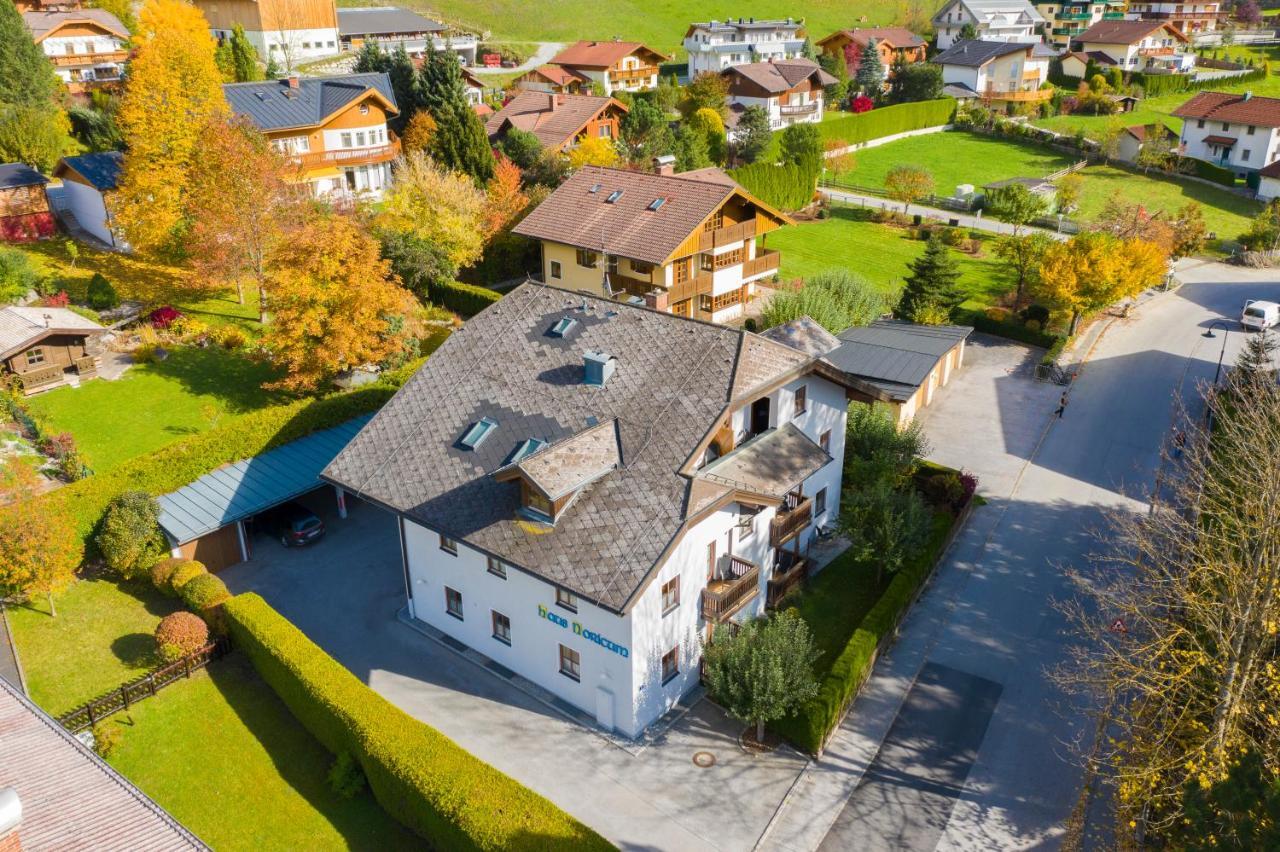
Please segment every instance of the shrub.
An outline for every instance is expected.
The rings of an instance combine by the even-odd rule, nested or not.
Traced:
[[[100,757],[107,758],[119,747],[123,738],[123,733],[119,725],[111,721],[103,721],[92,726],[91,731],[94,752]]]
[[[1043,326],[1041,322],[1037,320],[1028,320],[1024,322],[1024,327],[1029,330],[1034,332],[1038,332],[1042,330]]]
[[[993,306],[988,308],[984,312],[985,316],[989,319],[996,322],[1007,322],[1011,315],[1011,311],[1006,308]]]
[[[21,250],[0,245],[0,302],[9,303],[23,298],[33,290],[39,291],[41,277],[28,255]]]
[[[236,326],[228,324],[215,327],[209,333],[210,339],[227,350],[235,350],[244,346],[249,341],[244,331]]]
[[[958,228],[950,227],[940,228],[940,236],[944,244],[953,247],[957,247],[962,245],[966,238],[965,232]]]
[[[159,507],[155,499],[145,492],[134,490],[120,494],[111,501],[102,520],[96,543],[108,566],[126,579],[137,577],[149,569],[165,550],[163,537],[158,524]]]
[[[176,566],[170,574],[169,589],[173,594],[181,596],[185,586],[200,576],[207,574],[207,568],[203,563],[193,560],[183,560],[180,565]]]
[[[155,638],[158,652],[163,660],[172,662],[194,653],[204,647],[209,642],[209,630],[203,619],[193,613],[180,611],[171,614],[162,619],[155,630]]]
[[[1035,321],[1039,323],[1041,327],[1047,324],[1050,318],[1050,310],[1045,306],[1038,304],[1031,304],[1022,310],[1020,313],[1021,318],[1026,322]]]
[[[964,496],[964,486],[958,473],[954,472],[932,474],[922,479],[917,486],[921,496],[932,505],[955,508],[962,503]]]
[[[428,283],[428,294],[431,301],[457,312],[465,317],[472,317],[502,298],[502,294],[488,288],[457,282],[443,281],[433,282]]]
[[[218,577],[210,573],[205,572],[193,577],[180,587],[179,594],[184,603],[195,612],[203,613],[225,602],[231,597],[224,582]]]
[[[1070,338],[1063,336],[1058,336],[1047,350],[1040,363],[1044,365],[1054,364],[1062,354]]]
[[[223,605],[234,641],[301,724],[333,754],[350,753],[360,765],[375,798],[389,814],[439,849],[530,849],[573,848],[606,850],[612,848],[603,838],[541,796],[471,755],[438,731],[415,720],[361,682],[255,594],[241,594]]]
[[[999,336],[1033,345],[1047,348],[1053,346],[1060,336],[1041,331],[1034,330],[1022,324],[1010,322],[999,322],[992,320],[980,311],[956,311],[951,314],[954,321],[972,326],[976,331]]]
[[[962,472],[959,477],[962,487],[961,506],[967,504],[972,498],[976,492],[978,484],[978,480],[976,475],[969,472]]]
[[[183,316],[181,312],[170,306],[163,306],[152,311],[148,316],[148,318],[153,328],[160,329],[166,329]]]
[[[179,567],[190,562],[184,558],[176,557],[168,557],[161,560],[153,565],[149,572],[151,582],[153,586],[167,596],[174,596],[176,592],[172,585],[173,575]]]
[[[851,326],[867,324],[887,311],[892,302],[893,294],[887,294],[861,277],[844,270],[832,270],[811,276],[799,290],[778,290],[763,307],[760,319],[765,328],[769,328],[789,322],[806,315],[832,333],[838,333]]]
[[[96,310],[106,310],[118,307],[120,300],[118,294],[107,278],[100,273],[94,273],[87,286],[86,300],[89,306]]]
[[[70,303],[70,298],[65,289],[63,289],[54,294],[46,296],[40,300],[39,305],[47,307],[67,308]]]
[[[956,101],[948,96],[941,99],[898,104],[879,108],[858,114],[835,118],[816,125],[825,139],[844,139],[850,144],[858,144],[875,139],[909,131],[944,125],[952,121],[956,110]]]
[[[360,793],[365,788],[367,781],[359,765],[349,751],[342,751],[336,758],[327,775],[327,781],[331,790],[342,799],[349,799]]]
[[[816,189],[819,168],[811,162],[783,165],[764,162],[760,162],[730,170],[729,174],[748,191],[766,203],[779,209],[793,211],[807,206],[813,199]]]

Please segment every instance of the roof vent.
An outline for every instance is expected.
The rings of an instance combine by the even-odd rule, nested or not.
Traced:
[[[549,336],[563,339],[578,322],[574,318],[565,316],[559,319],[548,331]]]
[[[1248,101],[1253,97],[1252,92],[1247,90],[1243,94],[1243,101]]]
[[[469,428],[459,440],[459,445],[468,450],[475,450],[497,427],[499,423],[488,417],[483,417]]]
[[[254,92],[255,96],[261,101],[267,101],[267,93],[259,90]]]
[[[596,387],[604,387],[615,371],[617,359],[613,356],[601,352],[587,351],[584,355],[585,385]]]
[[[617,202],[624,194],[624,190],[619,189],[612,191],[606,200],[606,203],[612,204]]]

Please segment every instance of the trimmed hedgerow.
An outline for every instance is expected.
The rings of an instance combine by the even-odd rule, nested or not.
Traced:
[[[957,102],[952,98],[946,97],[940,99],[905,103],[877,108],[867,112],[845,116],[822,122],[818,126],[824,140],[842,140],[852,145],[900,133],[948,124],[954,117]]]
[[[170,572],[169,582],[169,592],[181,597],[186,586],[201,576],[208,573],[205,565],[199,561],[191,560],[184,560]]]
[[[1236,182],[1235,174],[1232,170],[1213,163],[1198,159],[1189,160],[1193,165],[1193,171],[1196,176],[1228,187],[1234,187]]]
[[[177,568],[187,562],[186,558],[176,557],[167,557],[154,564],[149,572],[151,583],[159,591],[168,596],[172,596],[176,594],[171,584],[173,575]]]
[[[803,208],[813,200],[817,185],[818,167],[807,163],[781,165],[759,162],[732,170],[728,173],[750,193],[773,207],[786,211],[794,211]]]
[[[603,838],[541,796],[473,756],[438,731],[410,717],[352,675],[256,594],[248,593],[231,598],[223,608],[233,640],[302,725],[336,756],[348,751],[359,762],[375,798],[388,813],[439,849],[612,849]]]
[[[488,288],[457,282],[431,282],[428,286],[428,294],[431,301],[467,317],[473,316],[501,299],[502,294]]]
[[[226,602],[231,596],[224,582],[218,577],[209,573],[204,573],[193,578],[181,587],[180,596],[184,604],[194,611],[200,613]]]

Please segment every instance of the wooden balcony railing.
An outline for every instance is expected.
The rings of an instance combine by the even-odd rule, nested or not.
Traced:
[[[702,613],[704,618],[713,622],[723,622],[743,607],[758,594],[759,566],[746,560],[732,556],[727,559],[732,569],[740,575],[729,579],[710,581],[702,596]]]
[[[1037,89],[1026,91],[998,91],[989,87],[983,94],[984,99],[997,101],[1020,102],[1033,102],[1051,99],[1054,90],[1049,89],[1041,90]]]
[[[622,291],[626,296],[619,295],[618,298],[633,296],[643,297],[656,288],[652,281],[621,275],[615,275],[611,273],[609,277],[610,285],[615,292]]]
[[[318,152],[312,152],[286,155],[286,161],[305,170],[338,165],[357,165],[389,162],[397,158],[401,152],[400,140],[388,131],[389,139],[388,143],[380,146],[367,148],[341,149]]]
[[[1143,19],[1160,20],[1216,20],[1219,14],[1212,12],[1160,12],[1152,11],[1140,13]]]
[[[1157,48],[1141,48],[1137,51],[1138,55],[1146,57],[1171,56],[1175,54],[1175,49],[1172,47],[1159,47]]]
[[[751,278],[758,275],[776,272],[780,265],[780,253],[775,250],[763,250],[758,252],[755,258],[745,261],[743,265],[742,275],[744,280]]]
[[[642,82],[654,77],[658,74],[659,70],[656,66],[642,66],[638,68],[622,70],[616,69],[609,71],[609,78],[614,83],[620,83],[624,84],[634,82]]]
[[[780,106],[780,114],[783,116],[788,116],[807,115],[816,112],[818,108],[818,104],[815,100],[810,102],[801,104],[784,104]]]
[[[703,274],[675,284],[670,289],[668,296],[669,304],[694,298],[702,294],[708,294],[712,292],[713,278],[711,274]]]
[[[18,374],[24,393],[28,395],[62,384],[64,380],[64,369],[62,365],[56,364],[49,364],[35,367]]]
[[[74,366],[77,373],[82,379],[89,379],[97,377],[98,365],[98,359],[90,355],[75,359]]]
[[[128,51],[117,51],[98,53],[64,54],[49,55],[49,57],[56,66],[80,66],[121,62],[125,61],[128,57]]]
[[[784,598],[807,578],[810,564],[809,560],[786,551],[780,551],[771,577],[768,581],[766,595],[766,607],[773,610]]]
[[[698,251],[705,251],[754,238],[756,234],[756,219],[752,219],[733,225],[709,231],[703,231],[699,236]]]
[[[770,542],[772,547],[779,547],[791,539],[809,525],[812,519],[812,499],[806,496],[791,511],[784,511],[780,508],[778,512],[771,521],[770,534]]]

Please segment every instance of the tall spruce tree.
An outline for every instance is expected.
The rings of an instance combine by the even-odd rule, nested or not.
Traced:
[[[466,99],[460,64],[452,50],[438,51],[430,48],[417,77],[415,90],[416,106],[429,112],[437,122],[437,129],[430,148],[430,155],[442,165],[470,176],[480,184],[492,178],[495,164],[492,151],[482,123]]]
[[[52,108],[58,84],[51,62],[33,40],[22,18],[12,0],[0,0],[0,104],[27,107]]]
[[[1260,334],[1248,336],[1235,364],[1235,368],[1246,378],[1251,381],[1274,381],[1276,369],[1273,359],[1274,353],[1279,344],[1276,339],[1264,329]]]
[[[249,41],[242,26],[238,23],[233,26],[232,34],[229,40],[231,65],[236,82],[248,82],[261,80],[263,76],[259,65],[257,51]]]
[[[947,247],[936,234],[929,238],[923,254],[910,264],[911,274],[907,277],[904,289],[895,313],[900,318],[916,322],[920,321],[931,311],[941,310],[948,311],[961,303],[964,298],[957,285],[960,274],[959,266]]]
[[[401,131],[421,107],[420,89],[416,70],[402,42],[391,54],[382,54],[384,67],[375,70],[387,72],[397,103],[399,114],[391,122],[394,130]]]
[[[878,95],[885,76],[884,68],[875,39],[871,39],[862,53],[861,60],[854,80],[866,95],[873,98]]]

